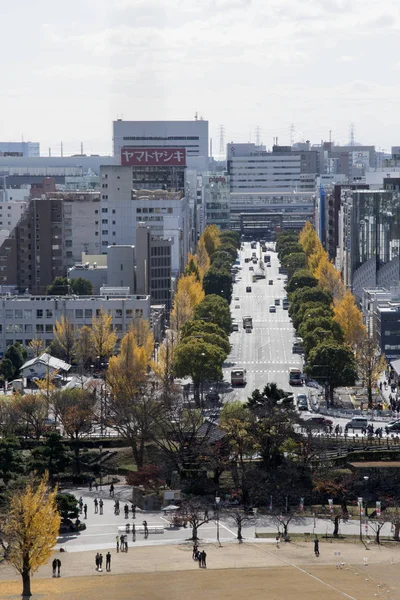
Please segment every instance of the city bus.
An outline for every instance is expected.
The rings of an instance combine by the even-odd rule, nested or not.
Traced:
[[[241,369],[236,369],[231,371],[231,384],[232,386],[236,386],[245,385],[246,383],[246,369],[245,369],[239,368]]]
[[[300,369],[296,368],[291,368],[289,372],[289,384],[292,385],[297,385],[302,386],[303,384],[302,377],[302,373]]]

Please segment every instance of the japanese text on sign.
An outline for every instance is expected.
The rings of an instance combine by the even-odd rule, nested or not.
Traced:
[[[121,148],[121,164],[125,166],[186,166],[186,148]]]

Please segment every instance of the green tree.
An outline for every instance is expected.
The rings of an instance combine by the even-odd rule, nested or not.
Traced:
[[[281,247],[278,253],[279,260],[282,261],[284,260],[286,256],[293,254],[301,253],[303,250],[299,243],[288,243]]]
[[[200,406],[200,387],[203,382],[209,380],[214,381],[222,379],[222,364],[226,357],[226,353],[221,348],[198,339],[192,338],[187,341],[185,340],[179,343],[176,349],[174,361],[174,369],[176,377],[191,377],[194,388],[194,395],[197,406]]]
[[[276,243],[276,250],[279,254],[280,250],[285,246],[289,244],[294,244],[298,243],[299,239],[299,235],[297,232],[291,231],[283,231],[277,236]]]
[[[308,358],[308,364],[305,370],[307,374],[318,381],[321,385],[325,384],[328,392],[327,399],[327,405],[334,406],[334,389],[340,386],[349,386],[354,385],[357,377],[357,373],[354,355],[350,347],[334,342],[326,341],[310,351]]]
[[[15,342],[13,345],[9,346],[5,353],[4,358],[9,359],[14,367],[14,376],[18,374],[21,367],[27,359],[27,349],[18,342]]]
[[[339,342],[343,342],[343,333],[341,329],[339,324],[331,317],[323,316],[314,318],[307,315],[298,329],[299,334],[303,339],[307,334],[311,333],[317,329],[321,329],[331,332],[335,340]]]
[[[184,275],[186,276],[195,275],[196,280],[200,282],[200,274],[199,269],[195,261],[193,256],[190,256],[190,258],[187,265],[185,269]]]
[[[325,341],[336,341],[334,335],[332,331],[318,327],[303,335],[303,347],[305,356],[308,357],[311,350],[317,346]]]
[[[225,230],[220,232],[220,237],[221,245],[223,245],[227,242],[229,243],[238,249],[239,249],[241,244],[240,241],[240,236],[238,232],[230,230]]]
[[[41,474],[47,471],[52,482],[60,473],[64,472],[70,463],[71,459],[71,453],[63,442],[60,434],[53,432],[46,436],[44,443],[35,447],[32,451],[32,456],[31,463],[32,471],[36,471]]]
[[[11,380],[13,378],[15,371],[14,365],[13,364],[9,358],[4,358],[1,363],[0,366],[0,373],[3,377],[3,378],[7,380]]]
[[[287,407],[293,407],[293,395],[284,391],[278,387],[276,383],[272,382],[267,384],[261,392],[259,389],[254,390],[249,398],[248,397],[247,405],[250,410],[258,414],[262,414],[276,406],[280,400],[287,400]]]
[[[301,305],[299,309],[295,314],[291,315],[293,325],[297,331],[298,330],[302,322],[307,319],[323,317],[333,318],[333,312],[331,307],[325,303],[312,302],[305,304]]]
[[[282,266],[287,269],[288,273],[288,279],[289,281],[296,271],[307,268],[308,262],[307,256],[302,252],[298,253],[292,253],[286,256],[281,262]]]
[[[214,323],[206,321],[198,320],[192,320],[186,322],[181,329],[181,340],[190,337],[195,337],[200,336],[205,333],[216,335],[223,339],[224,341],[229,342],[229,338],[227,334],[220,327]]]
[[[211,264],[214,268],[228,271],[230,272],[233,262],[231,257],[229,253],[222,249],[220,249],[214,253],[211,260]]]
[[[226,270],[219,270],[212,265],[204,277],[203,282],[203,288],[206,295],[218,295],[223,297],[230,303],[232,295],[232,290],[233,286],[232,281],[232,276],[230,272]]]
[[[289,314],[292,318],[296,315],[303,305],[307,305],[311,303],[317,303],[326,305],[329,308],[332,302],[332,296],[327,292],[318,286],[313,288],[302,288],[290,294],[290,301]]]
[[[300,269],[294,273],[290,280],[287,286],[287,293],[294,292],[299,289],[306,288],[314,288],[318,286],[318,281],[311,273],[308,269]]]
[[[64,520],[77,518],[79,515],[78,500],[74,494],[66,493],[58,493],[56,497],[56,501],[58,510],[61,515],[63,522]]]
[[[24,472],[24,467],[19,440],[17,438],[9,437],[0,439],[0,479],[2,479],[4,484],[7,486],[11,480],[15,478],[16,475]]]
[[[230,315],[229,303],[223,298],[217,295],[213,294],[205,297],[196,307],[194,313],[194,319],[214,323],[220,327],[225,333],[230,334],[232,330],[231,313]]]
[[[71,292],[70,285],[70,281],[67,277],[63,277],[59,276],[54,279],[52,283],[48,286],[46,291],[47,295],[69,295]]]
[[[88,280],[80,277],[75,279],[71,280],[71,290],[73,294],[83,296],[89,296],[93,294],[93,284]]]

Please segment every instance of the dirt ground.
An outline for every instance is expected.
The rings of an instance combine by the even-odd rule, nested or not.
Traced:
[[[321,544],[321,555],[319,559],[313,556],[311,544],[285,545],[278,549],[272,544],[226,544],[222,549],[212,545],[206,546],[208,569],[200,569],[191,558],[191,548],[187,546],[171,546],[138,548],[126,555],[113,555],[112,573],[95,573],[92,553],[76,553],[62,556],[63,565],[62,578],[51,579],[49,565],[42,569],[32,581],[33,598],[44,600],[129,600],[133,598],[152,600],[242,600],[249,597],[253,600],[369,600],[381,597],[390,600],[400,600],[400,554],[392,549],[374,548],[367,552],[363,547],[355,545],[348,548],[333,544]],[[0,574],[0,599],[5,600],[20,598],[22,584],[16,580],[12,571],[1,569]]]

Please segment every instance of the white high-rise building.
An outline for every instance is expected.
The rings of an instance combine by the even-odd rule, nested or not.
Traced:
[[[132,167],[126,166],[101,166],[100,228],[101,252],[106,253],[107,247],[113,245],[136,246],[136,228],[139,221],[147,224],[153,235],[166,239],[171,239],[172,244],[171,255],[171,266],[173,275],[179,275],[185,267],[189,246],[189,213],[187,200],[183,191],[145,190],[138,190],[132,189]]]
[[[113,140],[114,156],[120,159],[121,153],[121,149],[125,147],[152,148],[185,148],[188,161],[193,158],[201,157],[208,158],[208,121],[201,119],[195,119],[192,121],[125,121],[120,119],[113,122]]]

